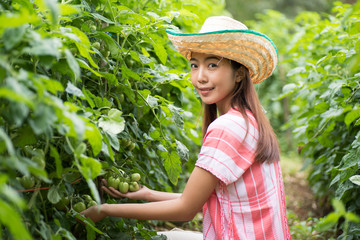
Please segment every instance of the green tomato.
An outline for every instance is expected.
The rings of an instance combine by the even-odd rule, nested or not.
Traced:
[[[74,206],[73,204],[73,209],[77,212],[81,212],[85,210],[86,210],[86,206],[83,202],[80,202],[76,203]]]
[[[120,182],[119,186],[119,190],[120,192],[125,194],[126,193],[129,191],[129,184],[126,182]]]
[[[133,173],[131,176],[131,180],[137,182],[141,179],[141,175],[138,173]]]
[[[129,150],[132,151],[136,146],[137,145],[133,142],[132,141],[129,147]]]
[[[37,163],[38,166],[42,169],[44,169],[46,164],[44,157],[39,155],[36,155],[31,158],[32,161]]]
[[[107,181],[107,183],[108,187],[112,187],[116,189],[118,189],[120,181],[120,179],[112,177],[109,177]]]
[[[96,205],[98,204],[93,200],[92,200],[87,204],[87,208],[89,208]]]
[[[126,139],[122,139],[121,142],[121,144],[125,146],[126,147],[127,147],[133,142],[130,140]]]
[[[110,51],[108,50],[104,50],[102,52],[101,50],[101,54],[105,57],[103,58],[106,58],[110,56]]]
[[[137,182],[131,182],[129,188],[129,189],[131,192],[135,192],[139,190],[140,187],[139,186]]]
[[[70,202],[70,201],[69,197],[63,197],[62,200],[61,200],[64,205],[68,206]]]
[[[99,50],[101,46],[99,42],[95,42],[91,45],[98,50]]]
[[[88,202],[93,201],[93,200],[90,195],[85,194],[84,196],[83,194],[83,200],[84,198],[85,202]]]
[[[31,176],[23,176],[20,180],[21,185],[26,189],[32,188],[35,184],[35,179]]]
[[[97,29],[96,25],[91,25],[90,28],[92,31],[96,31]]]
[[[119,100],[121,104],[123,102],[125,98],[123,93],[120,93],[119,96]]]
[[[68,197],[63,197],[59,202],[55,204],[55,208],[59,210],[65,210],[68,205],[69,205],[70,201]]]

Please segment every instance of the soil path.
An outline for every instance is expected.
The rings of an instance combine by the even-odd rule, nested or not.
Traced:
[[[312,191],[311,190],[308,184],[307,177],[307,172],[301,170],[302,164],[298,158],[291,162],[292,159],[284,158],[281,163],[282,167],[283,177],[286,199],[287,211],[297,216],[300,221],[304,221],[311,217],[317,217],[321,216],[321,212],[318,210],[320,209]]]

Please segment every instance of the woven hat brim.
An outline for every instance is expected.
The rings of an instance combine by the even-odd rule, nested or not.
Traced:
[[[230,30],[202,33],[181,33],[168,30],[167,31],[168,36],[177,50],[186,58],[190,61],[191,52],[195,52],[218,55],[238,62],[248,68],[254,84],[261,82],[270,76],[276,68],[278,60],[278,55],[277,50],[274,44],[266,35],[250,30]]]

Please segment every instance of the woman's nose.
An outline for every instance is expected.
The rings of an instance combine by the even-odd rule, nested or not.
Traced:
[[[199,67],[198,72],[198,77],[197,81],[200,83],[204,83],[208,82],[208,77],[206,71],[207,70],[203,67]]]

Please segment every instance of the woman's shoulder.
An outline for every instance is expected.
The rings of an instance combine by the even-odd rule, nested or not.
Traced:
[[[215,126],[220,124],[221,125],[225,123],[234,122],[240,123],[245,122],[245,119],[242,113],[239,111],[235,109],[231,108],[228,112],[220,116],[213,121],[210,125],[215,125]],[[255,122],[255,119],[253,115],[250,111],[246,111],[246,113],[247,117],[250,123]]]
[[[208,130],[221,129],[225,129],[223,128],[230,129],[237,129],[238,127],[245,128],[245,129],[249,127],[252,128],[253,125],[256,129],[256,122],[251,112],[249,111],[246,112],[249,125],[251,126],[246,125],[246,120],[241,112],[235,109],[230,109],[228,112],[222,115],[217,118],[209,125]]]

